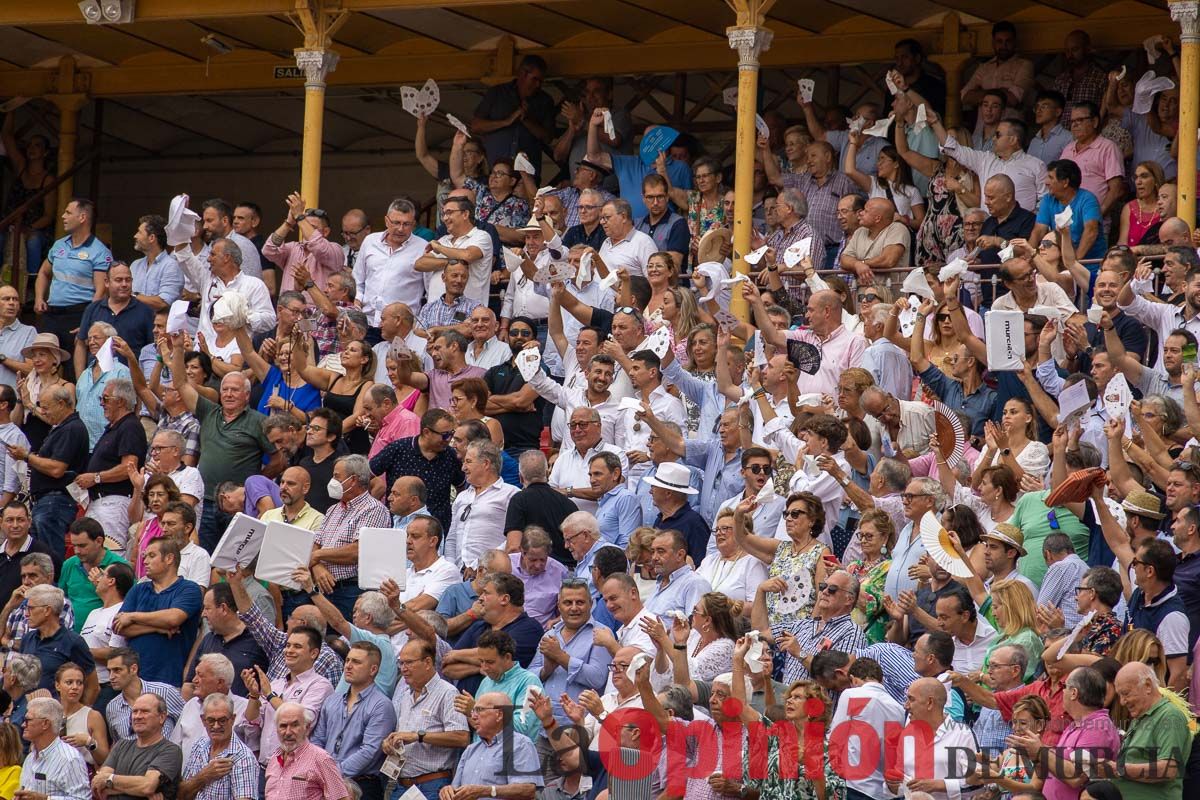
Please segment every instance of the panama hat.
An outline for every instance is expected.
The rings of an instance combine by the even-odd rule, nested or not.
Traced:
[[[1017,550],[1022,557],[1027,555],[1027,552],[1023,545],[1023,533],[1019,527],[1006,523],[998,523],[993,531],[981,534],[981,539],[991,539],[1002,543]]]
[[[688,467],[682,464],[667,462],[659,465],[654,475],[647,476],[644,480],[647,484],[688,495],[697,494],[698,490],[690,485],[690,479],[691,473]]]

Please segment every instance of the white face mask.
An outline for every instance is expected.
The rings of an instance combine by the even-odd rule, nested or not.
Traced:
[[[341,482],[335,478],[331,478],[327,485],[327,493],[332,500],[338,500],[342,499],[344,492],[344,488]]]

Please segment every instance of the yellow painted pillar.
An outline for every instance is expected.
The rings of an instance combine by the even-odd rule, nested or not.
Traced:
[[[948,130],[961,124],[962,118],[961,92],[963,67],[972,56],[968,53],[957,53],[937,54],[930,56],[930,60],[942,67],[946,77],[946,85],[945,112],[943,116],[943,123]]]
[[[1200,112],[1200,3],[1195,0],[1173,0],[1170,4],[1171,17],[1181,25],[1180,109],[1178,133],[1179,148],[1178,157],[1178,176],[1177,215],[1195,228],[1196,220],[1197,130]]]
[[[58,107],[60,120],[57,165],[57,174],[61,175],[72,169],[77,157],[78,127],[79,111],[87,100],[87,95],[80,93],[49,95],[50,100]],[[57,188],[57,208],[60,214],[74,195],[74,181],[72,176],[61,182]],[[59,236],[64,235],[61,218],[56,220],[56,227]]]
[[[759,25],[767,9],[752,0],[745,8],[739,8],[739,25],[726,29],[730,46],[738,51],[739,58],[738,65],[739,71],[735,157],[735,211],[733,225],[734,273],[748,274],[749,268],[744,256],[750,251],[753,207],[753,177],[757,135],[755,122],[759,63],[759,57],[771,44],[773,32]],[[749,311],[740,292],[734,291],[731,303],[731,313],[745,321]]]
[[[328,74],[336,68],[339,56],[336,52],[326,49],[296,49],[295,54],[297,64],[305,73],[305,100],[302,149],[301,194],[309,208],[318,207],[319,199],[321,160],[323,143],[323,122],[326,81]]]

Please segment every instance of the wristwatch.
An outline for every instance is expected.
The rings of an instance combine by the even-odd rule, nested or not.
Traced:
[[[490,796],[493,798],[497,797],[497,789],[495,785],[490,786]]]
[[[1003,457],[1008,457],[1012,454],[1012,450],[1009,448],[1005,448],[1000,451],[1000,455]]]
[[[417,743],[423,743],[427,732],[424,730],[419,730],[417,733]]]
[[[114,776],[110,774],[106,779],[104,784],[106,789],[110,791],[113,787]]]
[[[304,284],[304,288],[307,289],[311,289],[315,286],[315,282],[311,280],[309,280]]]
[[[568,487],[566,491],[566,495],[569,499],[574,497],[574,488],[572,487]]]
[[[7,360],[8,356],[6,354],[0,353],[0,364],[4,364]]]

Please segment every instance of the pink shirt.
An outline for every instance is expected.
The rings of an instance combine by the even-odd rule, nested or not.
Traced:
[[[278,694],[284,702],[297,702],[314,714],[314,727],[324,701],[333,691],[333,687],[329,680],[313,669],[311,669],[294,677],[288,675],[271,681],[270,689]],[[260,760],[269,767],[278,761],[275,756],[279,747],[279,742],[275,719],[275,710],[270,703],[263,701],[259,715],[255,720],[246,720],[241,724],[250,727],[260,726],[262,730],[260,742]],[[294,795],[301,798],[311,795]],[[319,753],[324,754],[320,749],[314,747]]]
[[[336,762],[328,753],[310,742],[306,742],[294,752],[286,755],[281,752],[273,752],[268,759],[266,774],[266,789],[265,796],[274,800],[342,800],[349,796],[342,776]]]
[[[812,375],[801,373],[798,382],[800,394],[813,393],[829,394],[835,396],[840,374],[849,368],[861,366],[863,353],[866,347],[866,340],[859,334],[850,332],[843,326],[839,326],[823,341],[814,331],[806,327],[785,332],[786,339],[806,342],[815,345],[821,352],[821,363],[817,372]]]
[[[1082,720],[1072,722],[1063,732],[1056,746],[1061,749],[1061,755],[1070,760],[1072,750],[1082,750],[1095,754],[1097,759],[1103,758],[1115,760],[1121,746],[1120,736],[1106,709],[1100,709],[1090,714]],[[1071,787],[1050,773],[1047,778],[1043,788],[1044,796],[1049,800],[1078,800],[1083,789]],[[1108,756],[1101,756],[1097,751],[1103,749],[1108,751]]]
[[[302,263],[307,267],[314,282],[322,291],[326,291],[328,277],[344,269],[345,265],[345,256],[341,246],[329,241],[319,232],[315,231],[302,242],[286,242],[281,245],[274,245],[273,234],[268,239],[262,250],[262,255],[280,267],[283,273],[280,283],[279,292],[297,289],[292,269],[296,265]]]
[[[417,436],[420,432],[420,418],[410,410],[402,406],[398,406],[385,417],[370,449],[368,457],[372,458],[385,447],[395,440]]]
[[[1098,135],[1094,140],[1084,147],[1082,151],[1078,149],[1078,143],[1074,140],[1064,148],[1060,158],[1074,160],[1082,172],[1082,188],[1094,193],[1102,206],[1109,191],[1107,180],[1124,177],[1123,159],[1120,151],[1114,142]]]
[[[913,477],[938,477],[934,469],[935,457],[932,451],[916,458],[907,460]],[[980,452],[969,444],[965,444],[964,456],[973,472]]]

